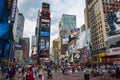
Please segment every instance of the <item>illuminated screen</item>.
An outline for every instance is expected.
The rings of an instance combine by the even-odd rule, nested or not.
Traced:
[[[109,32],[109,36],[120,34],[120,10],[116,10],[118,11],[115,11],[108,16],[108,23],[110,27]]]
[[[49,38],[41,38],[40,43],[40,50],[49,50],[50,44]]]
[[[50,36],[50,32],[45,32],[41,31],[40,34],[40,36],[45,37],[49,37]]]
[[[45,22],[41,23],[41,31],[50,31],[50,23],[43,23]]]

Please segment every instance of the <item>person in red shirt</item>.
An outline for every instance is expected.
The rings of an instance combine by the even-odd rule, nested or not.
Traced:
[[[33,67],[30,67],[27,72],[26,75],[26,80],[35,80],[35,74],[32,68]]]

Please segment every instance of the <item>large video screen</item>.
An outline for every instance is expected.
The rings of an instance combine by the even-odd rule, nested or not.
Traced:
[[[41,25],[41,31],[50,31],[50,22],[42,22]]]
[[[120,47],[120,35],[116,35],[114,36],[108,37],[108,39],[106,43],[107,49]]]
[[[41,37],[40,42],[40,50],[49,50],[50,44],[49,38],[45,37]]]
[[[120,10],[116,10],[118,11],[115,11],[108,15],[108,23],[110,27],[109,32],[109,36],[111,36],[115,35],[120,34]]]
[[[73,39],[73,37],[77,37],[80,32],[80,29],[78,28],[74,28],[76,29],[71,30],[71,33],[70,35]]]
[[[40,47],[39,51],[40,57],[49,57],[49,53],[50,49],[49,51],[50,45],[50,41],[49,37],[41,37],[39,45],[40,46],[39,49]]]
[[[49,37],[50,36],[50,32],[44,31],[46,32],[41,31],[40,34],[40,36],[45,37]]]
[[[115,35],[113,36],[108,37],[108,40],[106,41],[107,51],[106,49],[107,55],[120,55],[120,35]]]

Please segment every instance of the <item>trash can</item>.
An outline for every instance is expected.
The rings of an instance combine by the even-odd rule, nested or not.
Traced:
[[[85,73],[84,76],[84,80],[90,80],[90,77],[88,73]]]

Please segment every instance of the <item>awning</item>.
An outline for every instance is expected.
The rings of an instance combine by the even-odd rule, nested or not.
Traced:
[[[0,23],[0,39],[8,39],[9,32],[10,28],[10,24],[8,23]]]
[[[2,11],[4,3],[5,3],[5,0],[0,0],[0,17],[2,12]]]

